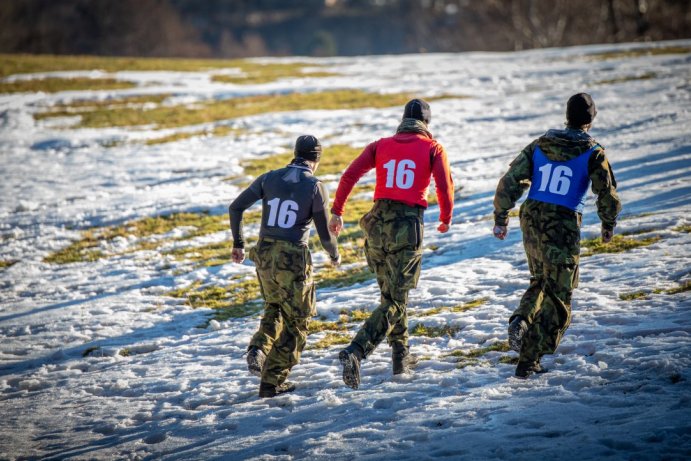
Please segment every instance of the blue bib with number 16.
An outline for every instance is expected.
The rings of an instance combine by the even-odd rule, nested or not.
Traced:
[[[590,180],[588,173],[588,164],[590,155],[597,146],[595,146],[579,156],[567,161],[550,161],[537,145],[533,153],[533,171],[532,182],[528,198],[544,202],[563,206],[577,212],[582,213]]]

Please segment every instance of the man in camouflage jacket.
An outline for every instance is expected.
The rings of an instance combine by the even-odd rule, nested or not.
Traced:
[[[511,164],[509,170],[499,181],[494,199],[495,237],[502,240],[506,237],[510,211],[528,188],[528,197],[520,209],[520,224],[531,277],[529,287],[509,320],[509,341],[511,348],[520,353],[515,377],[526,378],[532,374],[547,371],[539,364],[542,355],[554,353],[571,320],[571,299],[573,288],[577,288],[580,246],[580,228],[588,183],[592,183],[592,191],[597,197],[597,211],[602,224],[601,232],[603,243],[611,240],[621,206],[616,190],[616,182],[602,146],[588,134],[596,113],[595,105],[589,94],[579,93],[569,98],[566,114],[567,118],[566,129],[550,130],[524,148]]]
[[[259,397],[270,397],[294,390],[296,386],[286,381],[291,368],[296,365],[305,346],[309,318],[316,314],[312,261],[308,246],[309,230],[313,220],[322,244],[335,266],[340,262],[336,239],[329,231],[327,218],[328,194],[323,184],[314,176],[323,151],[319,142],[314,136],[305,135],[297,138],[294,152],[295,158],[287,167],[262,174],[232,202],[229,209],[230,225],[234,240],[232,258],[235,263],[242,263],[245,257],[242,224],[243,212],[258,200],[262,199],[262,217],[258,243],[250,250],[249,257],[255,264],[262,295],[265,301],[265,311],[258,330],[251,340],[247,356],[248,368],[251,373],[261,377]]]
[[[386,338],[392,349],[392,370],[394,375],[406,373],[417,360],[409,353],[408,338],[407,303],[409,290],[416,287],[420,275],[422,254],[423,217],[430,180],[434,177],[440,210],[438,232],[448,232],[453,208],[453,183],[446,153],[442,145],[434,139],[428,128],[431,117],[431,110],[426,100],[414,99],[406,103],[402,120],[394,136],[380,139],[368,145],[348,167],[339,181],[329,225],[332,232],[338,234],[343,226],[342,216],[348,197],[357,181],[367,172],[374,169],[376,174],[373,208],[361,218],[360,225],[365,234],[365,252],[369,267],[375,274],[381,293],[379,305],[371,314],[348,347],[339,353],[339,359],[343,367],[343,381],[351,388],[357,389],[360,383],[360,363]]]

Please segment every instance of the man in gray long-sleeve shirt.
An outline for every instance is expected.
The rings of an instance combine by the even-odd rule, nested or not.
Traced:
[[[258,200],[262,199],[262,217],[258,244],[249,251],[249,257],[255,263],[262,294],[265,301],[265,312],[259,327],[249,345],[247,359],[249,372],[261,377],[259,397],[270,397],[294,390],[294,385],[285,381],[291,369],[296,365],[305,346],[309,318],[316,314],[312,263],[308,245],[310,225],[314,221],[319,237],[333,264],[337,266],[340,262],[336,238],[328,230],[327,210],[329,210],[328,195],[324,186],[313,174],[317,169],[322,151],[319,141],[314,136],[307,135],[296,138],[293,162],[284,168],[267,172],[259,177],[231,203],[229,210],[230,225],[233,236],[232,261],[242,263],[245,257],[242,223],[243,212]]]

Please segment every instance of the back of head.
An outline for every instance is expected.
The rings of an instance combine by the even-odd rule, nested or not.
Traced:
[[[314,162],[319,162],[322,154],[322,147],[319,141],[315,136],[309,135],[303,135],[298,137],[295,143],[294,154],[295,157],[299,157]]]
[[[573,128],[579,128],[591,124],[597,113],[594,101],[590,95],[586,93],[579,93],[570,97],[567,103],[566,113],[567,125]]]
[[[418,120],[424,122],[425,124],[429,124],[431,120],[431,109],[429,104],[425,101],[421,99],[412,99],[405,105],[404,109],[403,118],[410,118]]]

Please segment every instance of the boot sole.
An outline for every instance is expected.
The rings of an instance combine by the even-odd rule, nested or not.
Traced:
[[[358,389],[360,382],[359,364],[357,363],[357,359],[350,354],[344,351],[339,354],[339,360],[343,368],[343,380],[345,384],[349,387],[353,389]]]

